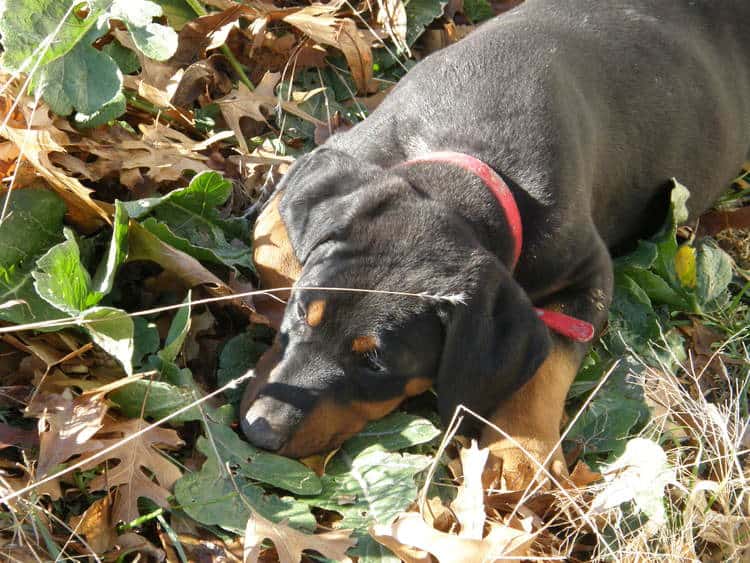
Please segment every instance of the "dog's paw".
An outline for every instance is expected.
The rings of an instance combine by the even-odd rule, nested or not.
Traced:
[[[529,487],[540,485],[542,490],[553,488],[551,477],[559,483],[564,481],[568,474],[567,468],[561,451],[556,441],[548,442],[526,438],[517,438],[517,446],[509,440],[502,439],[488,445],[490,454],[483,477],[483,481],[486,488],[490,488],[511,491],[524,490]]]

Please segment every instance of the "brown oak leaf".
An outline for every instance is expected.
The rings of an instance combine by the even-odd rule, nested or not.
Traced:
[[[74,456],[101,449],[101,444],[92,438],[102,426],[107,407],[106,403],[102,395],[79,396],[74,398],[70,390],[66,390],[61,394],[39,394],[27,409],[26,415],[39,417],[39,432],[40,448],[36,471],[37,479],[45,476],[52,468]]]
[[[181,471],[161,454],[160,449],[176,449],[185,444],[175,430],[160,428],[155,428],[142,433],[138,437],[115,448],[103,456],[95,458],[82,466],[82,470],[91,469],[107,461],[107,467],[105,472],[90,482],[90,491],[105,490],[118,486],[117,494],[113,507],[112,522],[129,522],[138,517],[137,501],[139,497],[146,497],[154,501],[157,505],[167,508],[170,491],[175,481],[181,477]],[[125,437],[141,432],[148,424],[144,421],[137,418],[124,421],[105,423],[97,438],[103,449],[116,445]]]
[[[251,91],[244,84],[240,83],[237,90],[221,98],[216,101],[227,123],[234,132],[241,149],[244,153],[248,153],[249,149],[240,126],[240,118],[247,117],[260,122],[267,122],[262,109],[271,109],[278,105],[285,111],[289,113],[318,125],[325,125],[325,123],[300,109],[295,102],[285,101],[274,94],[274,90],[280,79],[282,73],[273,73],[267,72],[255,89]],[[308,97],[321,90],[317,90],[307,94]]]
[[[50,109],[42,102],[38,102],[32,121],[32,108],[35,102],[27,96],[22,96],[18,106],[23,112],[28,124],[17,127],[12,126],[10,121],[4,125],[4,119],[0,119],[0,136],[14,144],[22,154],[23,158],[33,167],[37,175],[45,180],[54,191],[65,201],[68,211],[67,218],[83,232],[90,233],[109,222],[109,215],[105,206],[91,199],[92,190],[85,187],[76,179],[71,177],[63,170],[55,165],[50,159],[51,153],[57,152],[64,153],[70,140],[66,132],[58,128],[58,121],[50,115]]]
[[[271,540],[277,550],[279,563],[299,563],[302,559],[303,551],[308,550],[316,552],[333,561],[348,562],[352,560],[346,556],[347,550],[355,545],[357,541],[350,537],[351,530],[339,530],[313,535],[304,533],[290,527],[283,523],[276,524],[262,517],[258,513],[254,513],[248,520],[245,531],[244,544],[244,563],[258,563],[263,540],[267,539]]]
[[[329,4],[313,4],[283,18],[287,22],[307,35],[315,41],[338,49],[344,54],[359,92],[367,93],[373,90],[373,59],[370,41],[366,39],[353,20],[333,15],[341,7],[341,2],[334,2]]]

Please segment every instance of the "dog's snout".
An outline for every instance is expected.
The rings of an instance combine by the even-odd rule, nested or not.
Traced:
[[[274,397],[261,394],[250,406],[241,419],[241,427],[248,440],[255,446],[272,451],[278,451],[287,441],[299,417],[297,409],[285,402]]]
[[[282,433],[273,427],[271,423],[263,416],[252,417],[249,411],[241,422],[243,432],[250,442],[254,445],[261,448],[272,451],[276,451],[280,449],[284,442],[284,437]]]

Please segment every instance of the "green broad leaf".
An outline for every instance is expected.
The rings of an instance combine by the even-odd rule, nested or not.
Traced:
[[[650,269],[655,262],[658,254],[658,247],[654,242],[641,240],[638,243],[636,250],[625,256],[619,257],[614,261],[616,269],[625,268],[629,268]]]
[[[237,238],[240,234],[237,223],[220,218],[217,207],[225,203],[231,194],[232,184],[214,171],[204,171],[194,177],[188,187],[175,190],[162,197],[142,199],[124,204],[130,216],[137,219],[151,215],[155,221],[145,221],[144,226],[166,243],[199,259],[225,265],[230,267],[241,266],[252,270],[251,252],[247,237]]]
[[[138,316],[132,318],[134,325],[134,340],[133,365],[138,367],[142,366],[145,358],[157,352],[160,344],[160,340],[158,330],[155,323],[149,321],[142,317]]]
[[[96,344],[119,361],[128,374],[132,374],[132,361],[134,349],[134,325],[132,320],[123,310],[107,307],[95,307],[105,294],[94,289],[94,283],[81,260],[80,250],[74,233],[70,229],[64,228],[65,241],[54,246],[36,261],[36,269],[32,273],[35,280],[34,287],[37,293],[52,306],[78,318],[82,327]],[[127,223],[121,210],[115,221],[113,236],[108,255],[99,271],[103,273],[96,278],[101,290],[111,288],[111,279],[123,258],[122,250],[123,240],[126,235]]]
[[[642,366],[629,358],[624,358],[617,365],[605,383],[593,398],[586,409],[569,430],[566,439],[582,445],[585,455],[619,455],[624,449],[625,439],[639,427],[648,422],[649,410],[644,400],[642,387],[630,380],[631,373],[638,373]]]
[[[673,188],[670,195],[670,205],[668,218],[661,230],[652,240],[657,245],[657,255],[653,265],[653,271],[666,280],[669,285],[675,288],[680,286],[680,282],[674,267],[675,259],[678,249],[678,244],[676,238],[677,227],[688,219],[687,201],[690,195],[689,190],[673,178]]]
[[[410,0],[404,4],[407,18],[406,41],[410,47],[416,41],[430,23],[442,15],[444,9],[447,4],[447,0]]]
[[[122,74],[113,59],[104,53],[92,47],[91,44],[100,33],[97,28],[93,28],[69,53],[51,62],[42,68],[35,86],[52,110],[59,115],[67,116],[75,110],[85,115],[91,115],[101,110],[102,107],[115,101],[121,92],[123,80]]]
[[[178,41],[177,33],[171,27],[152,22],[153,18],[161,16],[163,12],[159,4],[146,0],[114,0],[110,8],[110,17],[124,22],[136,46],[143,54],[152,59],[162,61],[171,57],[176,52]]]
[[[699,246],[696,259],[696,291],[699,302],[704,307],[712,303],[725,294],[732,279],[732,260],[726,252],[713,244],[707,242]]]
[[[491,6],[487,0],[463,0],[463,14],[473,23],[479,23],[495,17],[495,13]]]
[[[415,477],[430,465],[432,458],[420,455],[390,453],[377,448],[368,448],[354,457],[344,446],[327,466],[325,475],[321,477],[323,488],[321,493],[313,498],[299,499],[313,506],[337,512],[343,517],[339,524],[342,528],[353,528],[359,544],[348,553],[359,556],[365,552],[372,554],[367,529],[372,522],[389,523],[400,513],[407,509],[415,500],[418,492]]]
[[[127,256],[128,242],[128,230],[129,218],[125,210],[120,201],[115,201],[115,213],[113,221],[113,231],[112,238],[106,258],[99,264],[92,283],[92,288],[94,292],[103,295],[109,294],[113,287],[115,276],[119,268],[125,261]]]
[[[24,266],[28,264],[34,264],[38,257],[63,239],[62,228],[66,206],[60,197],[50,190],[38,188],[14,189],[9,195],[7,191],[0,195],[0,201],[5,202],[6,197],[10,197],[7,213],[0,227],[0,266],[7,268],[14,265]]]
[[[208,427],[212,443],[207,438],[199,438],[197,448],[208,457],[217,451],[222,464],[227,463],[237,467],[238,475],[255,481],[259,481],[291,492],[297,495],[315,495],[321,493],[322,487],[320,479],[314,472],[298,461],[257,449],[239,437],[232,429],[227,426],[211,423]]]
[[[257,341],[255,331],[249,331],[238,335],[229,340],[224,346],[220,354],[217,375],[217,386],[224,386],[231,380],[242,376],[255,366],[257,362],[268,347],[265,343]],[[239,402],[243,390],[238,389],[228,389],[224,393],[230,402]]]
[[[80,129],[93,128],[111,122],[125,113],[127,104],[125,96],[120,91],[113,99],[102,106],[96,111],[90,114],[85,114],[80,112],[76,112],[73,118],[74,125]]]
[[[194,520],[208,526],[219,526],[237,534],[243,534],[248,519],[253,511],[276,523],[284,521],[289,525],[302,530],[311,531],[315,529],[316,522],[307,505],[287,497],[281,498],[273,494],[267,494],[258,486],[238,476],[233,478],[223,464],[217,460],[214,454],[210,454],[200,471],[185,475],[174,484],[174,494],[177,504]]]
[[[143,380],[143,379],[128,384],[110,393],[109,397],[114,401],[125,416],[132,418],[141,416],[157,420],[162,419],[196,400],[198,396],[192,387],[174,385],[164,381]],[[200,410],[197,406],[170,420],[174,423],[179,423],[203,419]],[[186,368],[184,368],[189,374],[181,374],[183,378],[189,375],[192,381],[192,376]]]
[[[61,318],[63,316],[59,310],[53,307],[38,295],[34,287],[34,279],[32,275],[32,265],[25,269],[15,265],[5,268],[0,265],[0,319],[16,324],[23,324]]]
[[[206,429],[210,438],[200,437],[196,445],[198,450],[206,456],[206,461],[199,472],[186,475],[175,484],[174,491],[177,502],[191,517],[205,525],[216,525],[236,533],[242,533],[252,510],[275,522],[285,521],[293,527],[305,530],[312,530],[317,526],[307,504],[290,498],[281,498],[273,494],[267,494],[254,482],[262,481],[274,486],[290,490],[296,494],[314,494],[321,491],[321,482],[314,473],[299,462],[257,450],[239,438],[228,426],[209,422]],[[259,478],[255,475],[268,472]]]
[[[611,343],[614,349],[618,350],[622,348],[623,344],[631,346],[639,351],[648,350],[649,341],[658,338],[660,333],[659,319],[653,309],[652,302],[646,293],[628,276],[618,272],[615,279],[615,291],[609,317],[609,331]]]
[[[384,418],[370,423],[359,433],[347,441],[344,447],[350,454],[355,456],[372,446],[388,451],[394,451],[429,442],[439,436],[441,432],[428,419],[402,412],[395,412]]]
[[[134,325],[132,320],[123,310],[107,307],[93,307],[82,312],[80,316],[91,339],[105,351],[119,361],[128,375],[133,374],[132,363],[134,348]]]
[[[116,40],[113,40],[109,43],[108,43],[102,47],[101,51],[112,58],[118,66],[123,75],[131,74],[141,69],[141,65],[136,53],[125,47]]]
[[[251,251],[244,245],[235,247],[229,244],[223,245],[214,249],[195,245],[187,238],[175,235],[168,225],[159,221],[152,217],[148,217],[140,224],[167,244],[193,257],[202,262],[231,266],[236,264],[251,268],[252,264],[250,259]]]
[[[627,270],[627,276],[644,291],[651,301],[669,305],[680,310],[687,310],[691,307],[684,297],[674,289],[661,277],[647,270],[633,268]]]
[[[101,299],[101,294],[92,294],[92,284],[90,276],[81,262],[79,248],[74,233],[70,229],[64,228],[65,241],[53,247],[37,261],[37,269],[33,273],[37,293],[51,305],[71,315],[76,315],[94,305]]]
[[[186,407],[203,396],[203,392],[195,382],[191,370],[187,368],[182,368],[171,362],[161,360],[158,356],[152,356],[147,366],[158,371],[160,379],[137,380],[112,392],[109,396],[118,406],[123,413],[130,417],[142,417],[158,420],[174,414],[178,410]],[[196,405],[169,419],[174,423],[182,423],[192,421],[202,421],[205,417],[222,424],[229,424],[235,417],[234,409],[229,404],[217,408],[205,402],[201,406]]]
[[[401,563],[401,558],[397,557],[387,548],[378,542],[368,534],[361,534],[357,536],[357,545],[349,551],[350,553],[357,556],[358,563]]]
[[[153,0],[162,7],[163,13],[172,28],[179,32],[186,23],[196,18],[196,14],[185,0]]]
[[[159,358],[163,361],[173,363],[181,350],[189,332],[191,324],[191,300],[192,292],[189,291],[183,303],[185,305],[178,309],[170,325],[164,347],[158,354]]]
[[[9,69],[30,71],[36,64],[40,67],[64,55],[72,49],[96,23],[98,19],[110,2],[98,0],[77,3],[58,0],[7,0],[0,4],[0,32],[4,54],[2,60],[2,65]],[[82,11],[71,10],[76,4],[87,7],[86,17],[81,18]]]
[[[34,287],[32,272],[40,255],[44,253],[63,239],[63,218],[66,210],[65,203],[54,193],[46,189],[28,188],[11,191],[7,214],[0,226],[0,319],[17,324],[22,324],[61,317],[60,312],[39,296]],[[7,193],[0,195],[3,200],[7,197]]]

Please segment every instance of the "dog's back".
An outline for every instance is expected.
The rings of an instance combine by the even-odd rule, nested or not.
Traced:
[[[653,204],[655,195],[670,177],[677,177],[692,190],[691,211],[703,211],[738,171],[750,148],[750,48],[747,44],[750,25],[750,2],[746,0],[570,0],[563,2],[527,0],[520,7],[486,24],[464,40],[424,60],[411,71],[377,111],[359,127],[367,130],[332,138],[330,143],[358,157],[386,165],[430,151],[451,149],[477,155],[521,187],[541,210],[555,208],[555,222],[561,225],[591,216],[604,241],[612,245],[637,234],[641,226],[611,220],[618,216],[634,217]],[[580,191],[589,192],[590,208],[581,207]],[[575,203],[575,209],[565,209],[565,202]]]

